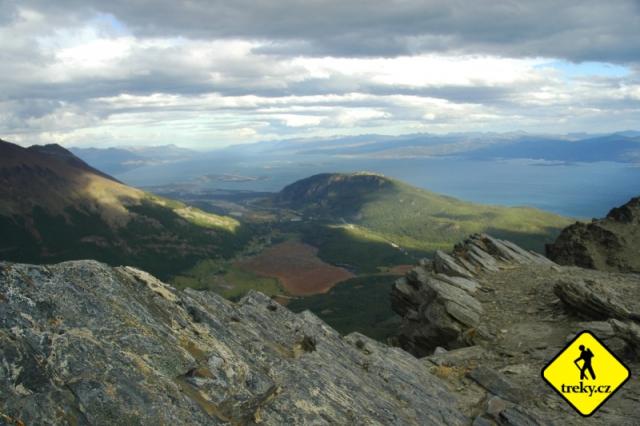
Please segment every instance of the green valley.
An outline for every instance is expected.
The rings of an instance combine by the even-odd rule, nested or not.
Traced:
[[[277,298],[295,310],[311,309],[342,332],[357,330],[379,339],[385,339],[396,325],[387,303],[390,284],[420,258],[428,257],[437,249],[447,249],[470,233],[487,232],[501,238],[507,238],[527,248],[540,251],[570,219],[529,208],[512,208],[475,204],[423,190],[375,173],[319,174],[293,183],[278,193],[223,192],[178,191],[172,186],[156,195],[126,185],[84,163],[64,148],[53,145],[26,148],[0,141],[0,234],[0,257],[5,260],[39,263],[91,258],[115,265],[130,265],[144,269],[182,289],[212,290],[230,299],[237,299],[253,289]]]

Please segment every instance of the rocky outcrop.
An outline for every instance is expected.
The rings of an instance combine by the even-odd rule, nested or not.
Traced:
[[[546,246],[546,253],[549,258],[562,265],[574,265],[587,268],[609,271],[634,272],[640,272],[640,197],[635,197],[624,205],[613,209],[609,212],[606,218],[586,223],[578,222],[564,229],[554,243]]]
[[[431,354],[436,347],[456,348],[473,344],[476,339],[482,338],[485,333],[480,324],[483,311],[482,305],[475,295],[481,285],[475,280],[476,275],[482,272],[497,272],[504,268],[525,264],[550,266],[554,263],[539,254],[525,250],[510,242],[497,239],[485,234],[475,234],[456,246],[451,254],[437,250],[432,261],[426,261],[412,270],[394,285],[391,296],[393,310],[404,318],[398,338],[400,346],[419,357]]]
[[[458,402],[443,380],[430,373],[421,362],[399,348],[391,348],[355,333],[344,338],[309,312],[294,314],[260,293],[252,292],[235,305],[210,292],[178,291],[143,272],[129,267],[113,268],[94,261],[78,261],[46,266],[0,263],[0,424],[23,422],[28,425],[193,424],[407,424],[418,425],[471,423],[458,409]]]
[[[398,344],[422,359],[428,369],[455,389],[463,413],[473,420],[472,425],[581,425],[584,421],[541,380],[539,371],[581,331],[590,330],[634,371],[640,369],[640,275],[599,271],[575,267],[560,266],[538,254],[526,251],[510,243],[481,234],[472,236],[456,246],[451,253],[436,252],[432,260],[424,260],[393,287],[391,296],[394,309],[403,317]],[[631,380],[608,401],[605,409],[599,411],[589,419],[589,424],[636,424],[639,414],[640,382]]]
[[[605,320],[609,318],[626,320],[629,319],[640,319],[640,315],[632,310],[620,297],[615,291],[607,286],[606,283],[590,280],[586,281],[582,280],[561,280],[555,284],[554,290],[559,299],[573,312],[581,314],[590,319],[601,320]]]
[[[640,357],[640,300],[637,296],[638,289],[634,288],[637,284],[618,285],[612,286],[610,281],[584,280],[560,280],[555,284],[554,292],[570,312],[593,321],[589,323],[583,323],[583,329],[598,330],[598,336],[606,340],[621,340],[627,343],[629,349]],[[609,346],[616,346],[623,350],[624,346],[615,341],[612,345],[609,341]]]

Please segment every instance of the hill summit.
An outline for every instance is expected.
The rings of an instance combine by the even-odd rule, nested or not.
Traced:
[[[488,232],[501,238],[507,238],[527,248],[543,251],[544,243],[555,237],[562,228],[571,222],[566,218],[528,207],[506,207],[485,205],[467,202],[414,187],[400,181],[376,173],[359,172],[350,174],[338,173],[319,174],[298,181],[284,188],[274,199],[277,204],[297,210],[307,216],[334,223],[362,238],[386,241],[404,249],[432,252],[438,249],[447,249],[470,233]]]
[[[356,214],[366,202],[374,199],[386,191],[394,191],[394,181],[381,174],[369,172],[357,172],[355,173],[330,173],[318,174],[295,182],[287,186],[277,195],[276,200],[296,208],[319,214],[344,215]]]

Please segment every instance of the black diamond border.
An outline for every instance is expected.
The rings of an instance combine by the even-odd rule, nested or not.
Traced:
[[[590,417],[621,388],[622,388],[631,377],[631,371],[620,358],[589,330],[583,330],[576,335],[570,342],[549,361],[541,371],[541,375],[543,380],[557,393],[579,414],[583,417]],[[572,402],[568,399],[567,399],[563,393],[556,389],[556,387],[549,382],[544,375],[545,370],[562,354],[580,337],[585,333],[590,335],[592,337],[601,345],[626,369],[628,374],[626,379],[612,392],[597,406],[588,414],[584,414],[578,410]]]

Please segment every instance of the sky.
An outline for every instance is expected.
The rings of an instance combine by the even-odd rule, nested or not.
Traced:
[[[0,138],[21,144],[58,143],[64,146],[91,147],[174,144],[203,149],[267,140],[334,135],[525,131],[534,133],[605,132],[640,128],[640,0],[528,0],[226,0],[55,0],[0,0]]]

